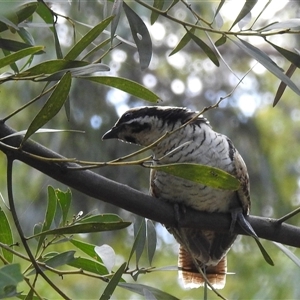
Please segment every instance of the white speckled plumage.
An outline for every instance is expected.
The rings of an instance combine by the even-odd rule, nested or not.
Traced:
[[[184,205],[197,210],[211,212],[228,212],[241,208],[244,214],[248,214],[250,209],[249,182],[248,174],[244,161],[229,139],[225,136],[214,131],[205,118],[192,111],[183,108],[171,107],[140,107],[129,110],[120,118],[112,129],[104,135],[103,139],[112,138],[117,138],[123,141],[146,146],[150,145],[166,133],[177,129],[175,133],[169,135],[152,148],[153,152],[153,164],[188,163],[197,163],[222,169],[240,180],[241,184],[239,191],[234,191],[217,189],[199,184],[156,170],[151,170],[150,181],[150,193],[161,200]],[[191,259],[191,255],[196,259],[199,266],[205,271],[210,282],[216,288],[221,288],[225,285],[226,271],[226,255],[236,237],[235,233],[222,234],[211,231],[196,229],[188,229],[167,228],[181,245],[178,264],[181,270],[180,274],[186,286],[191,287],[197,287],[204,284],[204,280]],[[179,129],[186,121],[188,124]],[[188,239],[182,238],[183,233]]]

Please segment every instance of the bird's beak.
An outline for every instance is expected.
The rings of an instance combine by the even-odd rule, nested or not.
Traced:
[[[102,137],[102,140],[111,139],[118,138],[118,132],[117,127],[112,127],[112,129],[111,129],[105,133]]]

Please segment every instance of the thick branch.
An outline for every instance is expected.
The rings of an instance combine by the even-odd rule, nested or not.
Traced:
[[[6,144],[0,142],[0,150],[15,159],[19,160],[66,185],[94,198],[117,206],[131,212],[164,224],[170,226],[176,226],[176,222],[172,205],[164,202],[119,183],[115,182],[88,170],[71,170],[67,167],[79,167],[76,164],[67,162],[57,163],[41,160],[31,157],[22,151],[13,150],[5,145],[18,147],[22,139],[19,135],[8,139],[4,140]],[[288,245],[300,248],[300,228],[287,224],[277,225],[276,220],[273,219],[249,216],[248,220],[259,237],[269,240],[276,241]],[[186,213],[183,220],[181,220],[180,226],[185,227],[195,227],[214,230],[220,232],[228,232],[231,220],[229,214],[225,214],[215,213],[211,214],[187,209]],[[24,144],[23,150],[36,155],[49,158],[63,158],[62,156],[33,141],[29,141]],[[5,124],[0,124],[0,138],[16,132]],[[234,231],[239,234],[245,234],[240,227],[237,226]]]

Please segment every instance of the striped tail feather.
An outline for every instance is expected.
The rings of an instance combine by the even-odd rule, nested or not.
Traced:
[[[182,280],[185,288],[197,288],[205,285],[205,280],[203,276],[198,271],[196,267],[190,254],[180,245],[178,260],[179,276]],[[207,278],[212,286],[216,289],[220,289],[224,288],[226,281],[227,263],[227,259],[225,255],[216,266],[207,266],[202,269]]]

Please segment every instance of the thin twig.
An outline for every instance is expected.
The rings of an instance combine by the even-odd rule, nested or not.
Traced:
[[[277,31],[271,31],[264,33],[261,32],[257,30],[258,31],[236,31],[238,32],[230,31],[223,31],[211,28],[201,26],[193,24],[194,23],[187,22],[177,19],[177,18],[170,15],[165,11],[160,10],[150,5],[145,2],[139,0],[135,0],[137,3],[145,7],[150,10],[155,12],[166,18],[170,19],[176,23],[189,27],[222,35],[227,34],[225,35],[244,36],[259,36],[263,37],[276,35],[283,34],[299,34],[300,30],[281,29]]]
[[[300,207],[298,207],[298,208],[289,213],[282,217],[276,220],[276,224],[280,225],[286,221],[299,213],[300,213]]]

